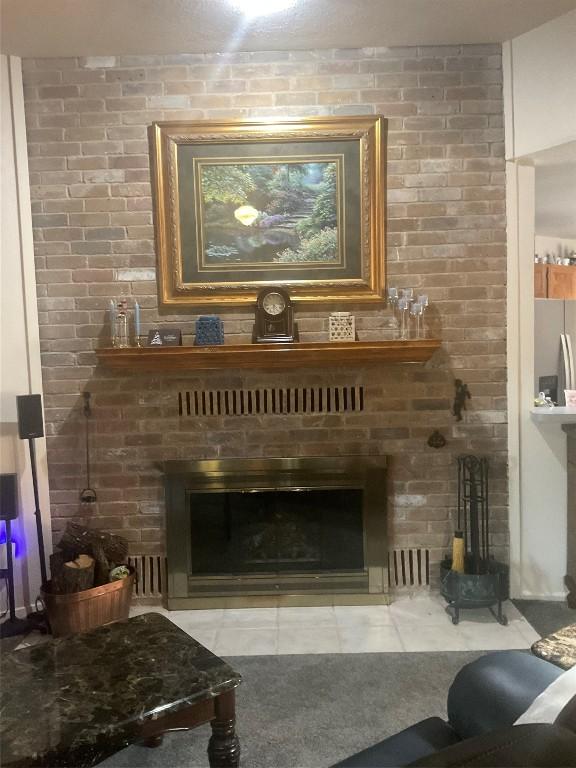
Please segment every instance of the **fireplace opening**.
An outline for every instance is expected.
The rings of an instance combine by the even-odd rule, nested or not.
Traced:
[[[364,551],[361,489],[287,489],[279,491],[245,491],[204,493],[190,492],[192,573],[199,575],[249,574],[295,572],[364,571]]]
[[[299,458],[233,459],[165,462],[167,557],[168,585],[167,606],[174,609],[226,606],[291,605],[386,602],[388,585],[386,511],[386,459],[382,457],[315,457]]]

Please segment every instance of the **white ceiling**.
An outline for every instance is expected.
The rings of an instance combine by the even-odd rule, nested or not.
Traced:
[[[248,22],[225,0],[1,0],[0,51],[25,57],[38,56],[52,57],[225,51],[232,49],[248,51],[323,48],[341,48],[499,42],[509,39],[576,8],[576,0],[298,0],[292,9]]]
[[[536,168],[536,189],[535,193],[536,213],[535,229],[536,234],[569,239],[576,239],[576,142],[571,142],[537,154],[533,157]]]

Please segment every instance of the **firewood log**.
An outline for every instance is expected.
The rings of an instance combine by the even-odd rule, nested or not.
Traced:
[[[88,555],[82,554],[76,560],[65,563],[61,573],[61,583],[64,593],[70,593],[77,592],[92,588],[94,584],[95,559]]]
[[[67,554],[61,551],[57,551],[49,556],[51,580],[51,591],[55,593],[60,594],[64,592],[64,587],[62,581],[62,573],[65,562],[70,559]]]
[[[128,542],[123,537],[89,528],[73,522],[68,522],[58,546],[63,549],[71,549],[77,552],[93,554],[95,545],[99,546],[110,564],[120,564],[126,562],[128,551]]]
[[[94,543],[92,546],[92,554],[95,560],[95,565],[94,586],[99,586],[110,582],[109,575],[112,565],[106,556],[102,547],[99,543]]]

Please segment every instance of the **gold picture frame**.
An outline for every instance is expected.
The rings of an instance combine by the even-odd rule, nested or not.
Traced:
[[[159,304],[162,309],[231,307],[253,303],[264,285],[284,285],[297,303],[343,302],[370,303],[382,301],[385,283],[386,215],[386,119],[380,116],[350,116],[268,121],[155,122],[149,130],[156,244]]]

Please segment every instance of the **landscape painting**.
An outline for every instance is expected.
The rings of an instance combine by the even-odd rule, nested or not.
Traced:
[[[198,271],[224,269],[237,265],[243,269],[281,266],[285,268],[305,264],[310,268],[316,264],[325,267],[342,265],[342,218],[341,213],[342,165],[341,158],[300,158],[291,157],[266,160],[248,159],[244,162],[196,161],[198,257]]]
[[[386,213],[386,119],[375,114],[300,118],[159,122],[149,126],[150,152],[159,306],[163,311],[190,308],[201,312],[237,307],[254,307],[262,286],[282,285],[296,304],[331,304],[334,308],[361,302],[377,304],[382,302],[385,286]]]

